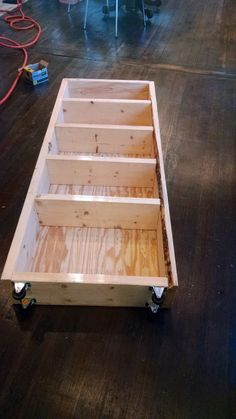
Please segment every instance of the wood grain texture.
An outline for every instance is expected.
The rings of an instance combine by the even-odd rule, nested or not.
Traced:
[[[59,117],[58,122],[72,123],[93,124],[133,125],[148,126],[152,126],[152,116],[151,101],[149,100],[144,101],[132,100],[124,100],[94,99],[93,98],[87,99],[78,99],[72,98],[70,99],[63,99],[62,103],[63,121]]]
[[[150,156],[153,156],[153,127],[149,126],[141,126],[137,127],[133,126],[111,125],[93,125],[65,123],[61,124],[57,123],[55,129],[59,150],[61,152],[94,153],[113,153],[111,154],[117,153],[122,155],[127,154]]]
[[[40,225],[56,226],[93,227],[103,228],[142,229],[153,230],[157,227],[160,210],[160,199],[155,199],[135,198],[100,196],[46,194],[35,198],[35,205]]]
[[[61,227],[41,227],[34,256],[32,260],[32,266],[28,266],[28,271],[39,272],[63,273],[70,272],[79,272],[89,274],[123,275],[152,276],[165,276],[165,270],[163,273],[163,266],[158,259],[158,241],[162,239],[158,237],[156,231],[134,230],[108,229]]]
[[[73,98],[78,98],[119,99],[147,100],[150,98],[149,91],[149,87],[148,83],[142,82],[132,82],[116,81],[114,85],[114,80],[102,80],[102,82],[97,82],[93,80],[79,80],[74,79],[69,81],[68,88],[68,97]]]
[[[145,303],[149,301],[150,297],[149,283],[147,277],[147,284],[145,288],[144,286],[118,285],[78,284],[65,284],[62,278],[63,283],[54,282],[52,276],[49,282],[37,282],[31,281],[31,288],[27,295],[29,297],[35,298],[40,305],[64,305],[68,306],[72,305],[101,306],[108,306],[133,307],[145,307]],[[160,284],[165,283],[168,281],[160,281]],[[155,280],[156,284],[159,283],[158,279]]]
[[[153,187],[156,174],[156,159],[123,158],[119,157],[98,157],[51,155],[46,158],[46,163],[48,170],[50,182],[52,184],[58,184],[79,185],[83,186],[88,185],[100,186],[137,187]]]
[[[59,185],[51,184],[49,189],[49,193],[56,194],[63,194],[82,195],[86,195],[109,196],[125,197],[148,198],[158,198],[158,190],[151,188],[143,188],[121,187],[116,187],[94,186],[90,186],[68,185]]]

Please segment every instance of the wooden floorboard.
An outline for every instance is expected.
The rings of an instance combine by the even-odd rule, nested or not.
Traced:
[[[29,317],[10,305],[9,291],[0,283],[0,418],[77,419],[213,419],[233,418],[236,414],[236,299],[235,271],[236,238],[235,145],[236,129],[235,106],[236,68],[235,26],[236,10],[234,0],[164,0],[159,12],[144,31],[141,17],[120,13],[118,40],[114,39],[114,15],[107,21],[103,19],[100,2],[90,0],[87,34],[82,31],[84,1],[73,7],[69,17],[65,6],[55,1],[28,1],[24,11],[40,21],[43,29],[42,39],[29,51],[30,63],[44,59],[49,62],[49,83],[34,89],[20,81],[14,94],[0,112],[0,235],[1,241],[0,266],[3,267],[62,77],[76,77],[154,80],[156,84],[166,173],[180,286],[171,310],[161,312],[156,322],[152,323],[147,320],[145,309],[134,309],[62,307],[35,307]],[[21,62],[21,54],[5,51],[2,47],[0,59],[1,93],[7,88]],[[26,34],[11,33],[1,20],[0,33],[22,40]]]

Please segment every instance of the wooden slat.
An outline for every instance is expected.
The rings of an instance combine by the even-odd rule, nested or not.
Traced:
[[[68,87],[69,97],[74,98],[105,98],[112,99],[110,98],[123,99],[149,99],[149,82],[129,82],[117,81],[115,84],[113,80],[96,80],[78,79],[73,80],[68,80]]]
[[[150,293],[149,286],[159,286],[164,287],[168,286],[168,279],[160,277],[148,277],[120,276],[92,275],[70,274],[48,274],[23,272],[14,274],[12,280],[15,282],[31,282],[31,287],[27,293],[27,298],[36,298],[37,304],[75,305],[100,306],[117,306],[140,307],[144,307],[146,302],[150,300]]]
[[[63,80],[60,87],[57,98],[51,117],[49,124],[34,171],[28,191],[14,237],[10,248],[5,266],[2,275],[2,279],[9,280],[13,271],[19,269],[19,270],[26,269],[32,254],[38,230],[38,223],[37,218],[34,213],[34,199],[36,194],[45,192],[49,187],[47,172],[45,162],[45,157],[50,150],[56,150],[54,130],[55,123],[58,119],[61,109],[61,99],[64,95],[67,83],[66,80]]]
[[[163,203],[161,216],[162,226],[164,225],[165,236],[163,239],[164,242],[163,245],[165,249],[165,259],[169,266],[170,276],[170,282],[172,286],[177,286],[178,284],[177,270],[176,266],[174,246],[172,232],[167,191],[165,175],[163,156],[162,149],[160,131],[159,121],[158,117],[156,97],[155,86],[154,82],[150,82],[150,92],[152,104],[153,112],[153,122],[155,135],[156,149],[157,158],[159,163],[159,167],[157,171],[157,176],[160,183],[160,187],[162,194]]]
[[[92,98],[90,99],[64,99],[62,102],[62,111],[64,115],[64,122],[75,123],[98,124],[132,125],[145,126],[152,125],[152,115],[151,100],[134,100],[104,99],[96,99]]]
[[[100,186],[116,186],[139,187],[153,187],[154,183],[155,175],[156,159],[150,159],[129,158],[109,157],[92,157],[78,156],[50,155],[46,160],[51,184],[89,185]]]
[[[153,155],[153,126],[130,126],[114,125],[84,124],[64,123],[61,124],[57,123],[55,129],[59,151],[64,152],[97,153],[103,153],[147,155]]]
[[[43,282],[62,283],[69,284],[73,283],[77,284],[118,285],[128,286],[129,285],[136,285],[144,287],[157,286],[168,287],[168,279],[164,277],[138,276],[118,275],[88,274],[74,273],[55,273],[33,272],[14,272],[12,276],[12,282]]]
[[[159,199],[126,198],[110,197],[105,197],[74,195],[54,195],[43,195],[35,199],[35,203],[39,219],[40,224],[52,226],[70,226],[91,227],[112,228],[135,229],[143,229],[152,230],[157,228],[160,203]]]

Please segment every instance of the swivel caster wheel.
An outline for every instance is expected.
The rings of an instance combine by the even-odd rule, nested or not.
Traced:
[[[165,297],[164,292],[160,298],[159,299],[156,295],[154,291],[152,294],[152,299],[153,303],[160,306],[164,303]]]
[[[105,15],[109,15],[109,10],[108,6],[104,5],[102,8],[102,13]]]
[[[153,14],[152,10],[148,9],[145,9],[145,14],[148,19],[151,19],[153,16]]]
[[[149,319],[152,320],[156,319],[159,311],[159,306],[153,303],[146,303],[147,310],[148,316]]]
[[[160,289],[154,287],[150,287],[152,302],[156,305],[160,306],[164,303],[166,291],[164,288]]]
[[[27,289],[31,288],[29,283],[25,283],[25,284],[21,289],[17,290],[17,285],[16,288],[14,284],[14,288],[12,292],[12,296],[15,300],[19,301],[23,300],[26,296]]]

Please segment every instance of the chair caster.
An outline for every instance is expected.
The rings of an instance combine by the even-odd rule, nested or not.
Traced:
[[[153,15],[153,12],[149,9],[145,9],[145,14],[146,16],[149,20],[152,19]]]
[[[26,293],[27,291],[30,287],[30,283],[26,283],[22,286],[24,287],[21,287],[22,284],[14,284],[14,288],[12,292],[12,296],[15,300],[19,301],[23,300],[26,296]]]
[[[102,13],[105,15],[109,15],[110,12],[115,11],[115,5],[109,6],[109,7],[106,5],[105,4],[102,8]]]
[[[153,17],[153,13],[152,10],[145,8],[145,14],[148,19],[151,19]]]
[[[102,13],[105,15],[109,15],[109,10],[108,6],[104,5],[102,8]]]

